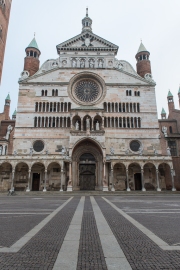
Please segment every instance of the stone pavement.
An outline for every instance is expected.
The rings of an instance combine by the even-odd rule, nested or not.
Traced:
[[[156,194],[143,196],[132,194],[131,196],[125,195],[120,196],[115,194],[111,196],[82,196],[76,195],[63,196],[54,196],[50,195],[42,196],[18,196],[10,197],[0,196],[0,269],[10,269],[14,270],[33,269],[73,270],[88,269],[108,269],[127,270],[134,269],[138,270],[151,269],[180,269],[180,202],[179,195],[175,194]]]

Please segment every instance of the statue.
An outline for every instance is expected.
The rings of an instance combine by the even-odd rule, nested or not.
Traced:
[[[33,148],[31,146],[30,151],[30,156],[34,155],[33,154]]]
[[[87,116],[86,119],[86,130],[90,129],[90,120]]]
[[[14,156],[17,156],[17,152],[18,151],[14,150]]]
[[[167,155],[170,156],[171,156],[171,152],[169,146],[167,149]]]
[[[110,150],[111,155],[114,155],[114,149],[111,145]]]
[[[125,152],[126,156],[127,155],[129,154],[129,150],[128,148]]]
[[[72,67],[76,67],[77,66],[77,62],[76,59],[72,59]]]
[[[167,127],[163,126],[162,129],[162,133],[163,131],[165,138],[167,135]]]
[[[75,129],[78,130],[79,130],[79,122],[77,120],[75,124]]]
[[[103,60],[101,59],[100,58],[98,62],[99,68],[102,68],[103,66]]]
[[[0,157],[2,154],[3,150],[3,146],[0,146]]]
[[[154,149],[154,155],[157,156],[157,154],[158,154],[156,149]]]
[[[94,63],[93,59],[90,59],[89,63],[89,67],[92,68],[94,68]]]
[[[47,150],[45,152],[47,156],[49,153],[49,151]]]
[[[100,128],[98,120],[96,123],[96,130],[99,130]]]
[[[7,132],[5,138],[7,140],[9,140],[9,137],[11,132],[13,128],[10,124],[7,128]]]
[[[141,146],[140,145],[139,150],[140,155],[144,154],[143,153],[143,150]]]
[[[86,60],[82,59],[80,61],[80,67],[83,68],[85,67],[85,61]]]

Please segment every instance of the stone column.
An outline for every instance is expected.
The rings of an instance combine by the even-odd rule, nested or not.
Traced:
[[[141,181],[142,187],[142,191],[146,191],[146,189],[144,187],[144,171],[145,170],[141,169]]]
[[[116,128],[116,118],[114,116],[114,128]]]
[[[70,116],[70,127],[72,130],[72,116]]]
[[[54,102],[52,102],[52,112],[54,112]]]
[[[61,180],[60,185],[60,192],[63,192],[62,185],[63,185],[64,175],[64,171],[62,167],[61,172],[61,177],[60,182]]]
[[[108,102],[107,105],[107,112],[109,112],[108,109]]]
[[[172,181],[172,191],[176,191],[176,189],[174,183],[174,169],[171,169],[171,173]]]
[[[110,103],[110,111],[112,114],[112,103]]]
[[[15,170],[13,168],[12,173],[12,178],[11,187],[10,191],[14,191],[14,182]]]
[[[61,112],[61,101],[59,104],[59,112]]]
[[[92,119],[91,126],[92,124],[91,129],[93,132],[94,130],[94,117],[92,117]]]
[[[129,187],[129,183],[128,174],[128,169],[126,169],[126,173],[127,185],[127,191],[131,191]]]
[[[64,128],[64,117],[62,117],[62,128]],[[64,103],[63,102],[63,104],[64,104]]]
[[[48,191],[46,190],[47,176],[47,169],[45,169],[45,176],[44,187],[43,192],[44,192]]]
[[[106,165],[105,167],[106,164],[104,160],[103,165],[103,191],[108,191],[108,186],[106,178]]]
[[[47,119],[47,127],[49,127],[49,116]]]
[[[115,190],[113,182],[113,167],[111,163],[110,179],[112,188],[111,187],[111,191],[113,191],[114,193]]]
[[[64,111],[64,107],[65,103],[63,101],[63,113]]]
[[[104,129],[104,117],[102,117],[102,129]]]
[[[83,131],[83,118],[81,118],[81,131]]]
[[[58,102],[56,102],[56,112],[58,112]]]
[[[112,118],[110,116],[110,128],[112,128]]]
[[[30,192],[30,188],[31,174],[31,170],[29,168],[28,181],[28,186],[26,190],[26,192]]]
[[[70,161],[69,166],[69,180],[68,184],[67,191],[72,191],[72,164]]]
[[[37,112],[39,112],[40,104],[38,101]]]
[[[157,168],[156,171],[156,175],[157,187],[157,191],[161,191],[160,185],[159,182],[159,172]]]

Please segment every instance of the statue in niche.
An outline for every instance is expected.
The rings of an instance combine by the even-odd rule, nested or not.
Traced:
[[[7,132],[5,138],[7,140],[9,140],[9,137],[11,132],[13,128],[10,124],[7,128]]]
[[[17,156],[17,152],[18,151],[14,150],[14,156]]]
[[[99,68],[102,68],[103,66],[103,60],[101,59],[99,59],[98,64]]]
[[[72,59],[72,67],[77,67],[77,63],[76,59]]]
[[[90,129],[90,120],[87,116],[86,119],[86,130]]]
[[[89,63],[89,67],[92,68],[94,68],[94,63],[93,59],[90,59]]]
[[[85,67],[85,61],[86,60],[82,59],[80,61],[80,67],[83,68]]]
[[[75,129],[78,130],[79,130],[79,122],[77,120],[75,124]]]
[[[98,120],[96,123],[96,130],[100,130],[100,126]]]
[[[163,126],[162,129],[162,133],[163,131],[165,138],[167,135],[167,127]]]
[[[111,146],[110,149],[110,154],[113,155],[114,155],[114,151],[115,153],[113,146]]]
[[[169,146],[167,149],[167,155],[170,156],[171,156],[171,152]]]
[[[0,157],[2,154],[3,150],[3,146],[0,146]]]

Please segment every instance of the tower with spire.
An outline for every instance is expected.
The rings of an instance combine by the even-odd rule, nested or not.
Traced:
[[[139,47],[138,51],[135,57],[137,61],[136,68],[137,66],[137,71],[138,75],[139,75],[144,78],[145,75],[147,74],[151,74],[151,64],[149,58],[150,54],[145,47],[142,42],[141,40],[141,43]]]
[[[82,23],[82,32],[88,31],[92,32],[92,21],[90,17],[88,15],[88,8],[86,8],[86,16],[87,17],[83,18]]]
[[[173,96],[170,90],[169,91],[167,97],[169,112],[170,114],[175,107],[174,106],[174,101]]]
[[[40,62],[39,59],[41,53],[38,46],[35,38],[35,35],[33,39],[30,43],[25,50],[26,54],[26,56],[24,60],[24,71],[28,71],[30,76],[34,75],[39,69]]]
[[[9,120],[10,119],[9,115],[10,111],[10,104],[11,102],[10,95],[8,94],[5,100],[4,111],[4,116],[5,116],[4,120]]]

